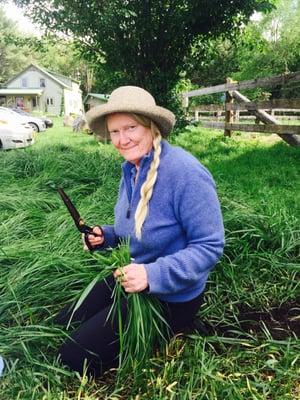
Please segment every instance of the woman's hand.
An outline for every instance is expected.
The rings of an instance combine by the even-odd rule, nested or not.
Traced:
[[[114,271],[114,277],[119,280],[127,293],[136,293],[142,291],[148,287],[148,283],[147,274],[145,269],[144,264],[136,264],[132,263],[123,267],[122,270],[118,269]]]
[[[96,227],[93,227],[93,231],[95,234],[96,235],[89,234],[88,233],[87,238],[91,246],[94,248],[102,244],[103,244],[104,240],[103,232],[101,230],[98,226],[94,226]],[[84,245],[84,250],[89,250],[86,244],[85,240],[85,236],[83,233],[82,237]]]

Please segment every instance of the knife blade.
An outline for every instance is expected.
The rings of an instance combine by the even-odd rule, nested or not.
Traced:
[[[76,208],[70,199],[62,188],[57,188],[57,190],[60,195],[70,214],[77,228],[81,233],[85,234],[85,240],[86,244],[90,250],[93,249],[93,248],[88,240],[87,235],[91,234],[95,236],[104,236],[103,229],[99,226],[98,226],[101,231],[101,234],[99,235],[93,232],[93,228],[87,225],[86,225],[84,220],[80,215]]]

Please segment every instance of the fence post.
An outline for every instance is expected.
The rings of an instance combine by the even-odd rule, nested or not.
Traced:
[[[182,98],[182,107],[186,109],[189,107],[189,99],[188,97],[183,95]]]
[[[187,120],[188,118],[188,111],[189,103],[189,99],[188,97],[183,95],[182,98],[182,104],[184,116]]]
[[[231,91],[227,91],[226,93],[225,100],[225,123],[233,123],[233,121],[234,115],[233,110],[226,110],[226,104],[233,104],[234,99]],[[224,132],[224,136],[226,136],[231,137],[232,131],[227,129],[225,129]],[[234,82],[231,78],[227,78],[226,81],[226,83],[232,83]]]

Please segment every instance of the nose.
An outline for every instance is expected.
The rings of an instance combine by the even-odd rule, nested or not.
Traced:
[[[130,140],[129,136],[127,135],[125,130],[120,130],[120,144],[125,145],[123,144],[127,144]]]

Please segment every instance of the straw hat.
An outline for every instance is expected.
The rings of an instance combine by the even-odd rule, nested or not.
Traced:
[[[123,86],[113,90],[107,103],[94,107],[86,113],[86,118],[91,130],[103,138],[107,136],[105,121],[105,116],[112,113],[136,113],[148,117],[156,123],[163,137],[166,137],[172,129],[175,123],[175,117],[172,112],[162,107],[156,105],[155,100],[151,94],[142,88],[134,86]]]

